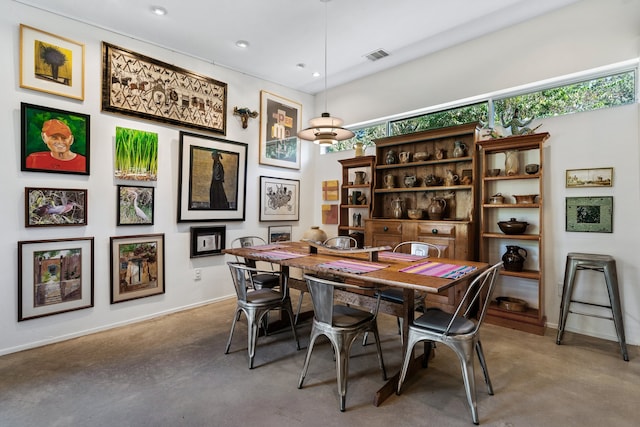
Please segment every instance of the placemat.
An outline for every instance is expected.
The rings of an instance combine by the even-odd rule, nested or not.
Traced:
[[[271,260],[283,260],[302,257],[306,256],[309,254],[296,253],[287,251],[279,250],[272,250],[268,251],[264,251],[252,253],[249,255],[264,258]]]
[[[441,278],[455,279],[459,278],[472,271],[476,270],[477,267],[442,263],[438,262],[427,261],[401,269],[400,272],[433,276]]]
[[[349,260],[345,259],[341,260],[332,261],[320,264],[317,266],[319,267],[331,269],[345,272],[358,274],[370,272],[389,267],[388,265],[356,260]]]
[[[429,257],[426,255],[416,255],[398,252],[385,251],[383,252],[379,252],[378,257],[391,260],[411,262],[424,259]]]

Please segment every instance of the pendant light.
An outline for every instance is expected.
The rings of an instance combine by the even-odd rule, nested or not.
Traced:
[[[297,135],[300,139],[312,141],[316,144],[323,145],[332,145],[340,141],[354,137],[354,133],[348,129],[342,128],[343,120],[335,117],[331,117],[327,110],[327,24],[328,20],[327,15],[327,3],[331,0],[319,0],[325,4],[325,20],[324,75],[324,88],[325,112],[319,117],[314,118],[309,121],[310,126],[300,131]]]

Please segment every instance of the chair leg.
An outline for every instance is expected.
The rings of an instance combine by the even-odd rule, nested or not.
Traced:
[[[255,311],[249,313],[247,325],[248,331],[248,345],[249,367],[251,369],[253,369],[254,358],[255,354],[256,344],[259,330],[259,326],[262,320],[263,316],[259,316]]]
[[[479,361],[481,367],[483,371],[484,376],[487,389],[489,395],[493,395],[494,393],[491,381],[489,375],[481,343],[478,339],[476,346],[475,346]]]
[[[336,369],[338,390],[338,394],[340,399],[339,406],[340,411],[344,413],[346,406],[346,399],[348,376],[349,354],[349,349],[347,344],[346,346],[346,340],[340,337],[337,342],[333,342],[336,358]]]
[[[295,323],[297,326],[299,315],[301,311],[302,304],[305,291],[301,291],[298,301],[297,308],[295,316]]]
[[[241,309],[237,308],[236,313],[234,313],[230,334],[227,343],[225,351],[225,355],[229,353],[230,347],[232,340],[234,330],[236,323],[239,318],[241,314]]]
[[[365,332],[363,336],[362,346],[366,346],[367,344],[368,336],[368,332]]]
[[[400,395],[402,385],[406,377],[409,365],[410,365],[413,353],[413,350],[415,346],[420,340],[412,333],[410,328],[407,340],[406,354],[405,354],[400,374],[396,392],[397,395]]]
[[[314,345],[317,338],[320,334],[313,327],[312,330],[306,356],[305,357],[304,365],[300,375],[298,384],[298,388],[301,389],[307,372],[310,360],[311,354],[313,350]]]
[[[473,349],[471,348],[466,351],[456,352],[460,360],[461,369],[464,382],[465,390],[472,417],[473,424],[479,424],[479,419],[477,410],[475,382],[474,370]]]
[[[284,308],[288,315],[290,320],[291,328],[294,338],[296,342],[296,346],[297,350],[300,350],[300,346],[298,337],[297,335],[297,331],[296,331],[294,318],[291,305],[289,300],[289,304]]]
[[[387,381],[387,377],[386,370],[384,364],[381,347],[379,333],[376,322],[375,324],[374,322],[373,329],[374,336],[376,343],[378,356],[379,366],[382,372],[383,378],[383,380]]]

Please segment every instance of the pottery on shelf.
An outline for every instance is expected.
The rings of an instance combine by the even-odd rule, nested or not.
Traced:
[[[512,218],[508,221],[499,221],[498,225],[501,231],[506,234],[511,235],[523,234],[526,230],[529,224],[525,221],[517,221],[516,218]]]
[[[312,226],[303,233],[302,240],[305,240],[323,243],[327,238],[327,233],[318,226]]]

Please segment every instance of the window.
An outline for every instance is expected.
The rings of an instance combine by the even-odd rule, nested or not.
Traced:
[[[387,124],[386,122],[351,130],[356,134],[353,138],[338,142],[338,143],[326,148],[325,152],[336,152],[346,150],[353,149],[357,142],[362,142],[364,147],[370,146],[374,145],[373,140],[387,136]]]
[[[474,122],[487,122],[488,112],[488,101],[476,104],[470,105],[442,111],[434,112],[419,116],[390,122],[391,135],[399,135],[421,131],[457,125]]]

